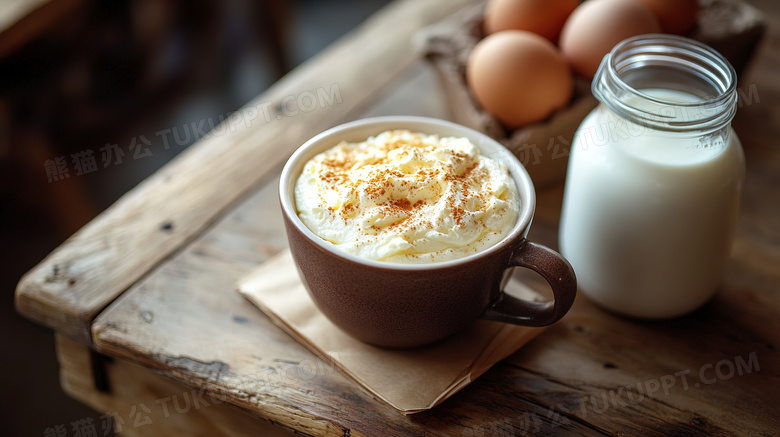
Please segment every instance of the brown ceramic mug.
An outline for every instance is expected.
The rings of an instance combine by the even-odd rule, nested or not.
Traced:
[[[290,249],[302,280],[315,304],[332,322],[354,337],[371,344],[400,348],[419,346],[445,338],[479,318],[527,326],[548,326],[563,317],[573,304],[577,288],[574,271],[568,262],[553,250],[526,240],[535,208],[535,195],[532,181],[520,162],[504,147],[484,134],[447,121],[413,116],[392,116],[359,120],[332,128],[310,139],[293,154],[284,167],[280,182],[280,198]],[[342,141],[361,142],[385,130],[404,129],[416,132],[468,138],[485,155],[504,164],[516,183],[520,200],[518,219],[512,230],[501,240],[487,249],[458,259],[422,264],[402,264],[364,259],[342,251],[313,233],[298,217],[294,197],[295,183],[307,161]],[[531,268],[551,284],[554,300],[547,302],[532,302],[518,299],[503,292],[502,288],[514,266]]]

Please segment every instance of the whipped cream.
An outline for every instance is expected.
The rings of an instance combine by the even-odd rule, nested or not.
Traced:
[[[444,137],[397,130],[384,132],[361,143],[343,142],[311,159],[305,166],[296,183],[295,198],[298,215],[311,231],[344,251],[362,258],[399,263],[415,263],[436,262],[460,258],[490,247],[510,232],[518,219],[519,199],[514,181],[503,164],[480,154],[479,149],[466,138]]]

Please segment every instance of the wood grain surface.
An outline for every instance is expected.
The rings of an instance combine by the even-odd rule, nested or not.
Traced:
[[[60,379],[63,390],[71,397],[91,407],[102,414],[99,423],[95,422],[98,435],[107,435],[110,429],[123,436],[131,437],[152,435],[202,437],[224,436],[229,437],[247,437],[261,435],[265,437],[290,437],[292,433],[267,421],[260,420],[214,397],[210,393],[182,385],[142,367],[122,360],[115,360],[97,356],[87,346],[56,334],[57,357],[60,365]],[[100,372],[104,387],[95,387],[95,371]]]
[[[91,318],[100,312],[91,327],[94,346],[102,353],[146,367],[188,387],[203,390],[247,412],[304,435],[431,436],[580,435],[628,435],[775,436],[780,428],[780,317],[780,146],[780,81],[776,80],[780,57],[780,3],[755,0],[769,20],[769,32],[755,60],[742,77],[742,104],[734,124],[746,152],[747,176],[735,244],[722,287],[714,299],[694,314],[672,321],[644,322],[616,317],[596,307],[581,295],[566,318],[434,410],[405,417],[361,390],[284,333],[233,289],[236,279],[287,246],[275,193],[280,164],[293,148],[292,139],[354,113],[370,96],[335,114],[294,117],[277,128],[262,128],[285,138],[264,143],[266,133],[208,140],[133,192],[48,259],[23,283],[22,293],[37,298],[48,296],[47,304],[27,310],[61,332],[87,341]],[[562,191],[560,185],[538,193],[538,206],[530,239],[555,247]],[[421,22],[443,15],[450,2],[405,2],[399,3],[368,24],[385,32],[400,25],[402,14],[413,10],[428,14]],[[332,75],[319,82],[314,69],[294,79],[306,89],[334,82]],[[342,45],[355,63],[368,50],[347,42]],[[59,304],[79,311],[55,317],[53,308]],[[198,178],[221,170],[231,173],[207,182]],[[271,91],[276,96],[294,92],[292,82],[286,82],[288,89]],[[171,236],[158,228],[170,220],[174,225]],[[51,269],[67,260],[69,268],[58,274]],[[359,91],[343,81],[344,103],[349,99],[345,90]],[[68,295],[68,279],[75,279],[75,293]],[[276,156],[261,144],[282,147]],[[382,35],[364,27],[362,37]],[[528,276],[530,285],[542,287],[537,277]],[[322,55],[337,56],[339,48]],[[249,176],[247,167],[259,169]]]
[[[294,341],[232,290],[234,281],[253,266],[285,246],[279,210],[275,203],[276,184],[272,182],[255,194],[210,231],[122,297],[95,321],[94,334],[98,348],[106,353],[136,362],[191,386],[204,389],[259,416],[308,435],[342,435],[347,430],[353,435],[490,435],[609,435],[618,431],[634,435],[772,435],[779,426],[776,416],[780,395],[767,387],[777,383],[780,361],[777,353],[778,311],[776,281],[767,280],[763,287],[751,281],[747,291],[744,275],[762,274],[735,261],[727,274],[727,280],[716,299],[694,315],[670,322],[637,322],[610,315],[580,297],[569,315],[513,356],[491,369],[466,389],[433,410],[406,418],[373,398]],[[531,238],[554,246],[556,221],[562,190],[558,187],[539,194],[539,207]],[[740,241],[751,241],[741,229]]]

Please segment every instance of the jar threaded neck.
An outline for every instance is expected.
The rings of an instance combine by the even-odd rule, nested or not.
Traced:
[[[610,53],[604,57],[592,83],[592,92],[600,102],[618,115],[637,124],[664,131],[684,132],[717,130],[726,127],[735,115],[737,107],[736,74],[729,62],[719,53],[710,47],[691,39],[672,35],[658,34],[647,34],[627,39],[616,45]],[[646,89],[667,89],[692,95],[696,99],[692,102],[673,101],[642,93]]]

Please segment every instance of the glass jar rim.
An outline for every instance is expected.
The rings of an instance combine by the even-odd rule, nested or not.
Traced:
[[[731,122],[737,110],[736,73],[732,66],[721,54],[705,44],[686,37],[664,34],[645,34],[626,39],[617,44],[603,59],[592,83],[592,92],[597,99],[619,115],[635,123],[660,130],[683,132],[723,128]],[[644,67],[657,67],[684,72],[710,86],[716,93],[692,102],[679,102],[647,94],[625,81],[625,75]],[[641,108],[631,103],[637,101],[644,103]]]

